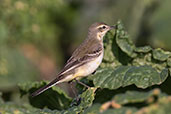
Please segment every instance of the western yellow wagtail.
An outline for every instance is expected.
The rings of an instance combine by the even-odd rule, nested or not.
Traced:
[[[84,41],[74,52],[64,67],[61,72],[58,73],[56,78],[53,81],[31,94],[31,96],[36,96],[40,94],[50,88],[55,85],[63,82],[67,82],[71,81],[75,79],[76,80],[82,77],[88,76],[89,75],[95,71],[101,63],[103,58],[104,53],[103,42],[103,38],[104,36],[107,32],[108,31],[116,27],[114,26],[110,26],[104,23],[100,22],[99,22],[91,25],[88,30],[88,34],[86,39]]]

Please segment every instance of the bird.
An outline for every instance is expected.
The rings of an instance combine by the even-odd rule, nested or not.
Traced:
[[[102,61],[104,53],[103,40],[103,38],[108,31],[115,28],[115,26],[110,26],[102,22],[95,22],[97,23],[93,23],[88,29],[87,37],[86,38],[83,42],[73,53],[69,59],[64,66],[64,68],[57,74],[55,79],[53,80],[48,84],[42,87],[36,91],[31,94],[32,97],[36,96],[40,94],[53,86],[57,85],[57,84],[65,82],[69,82],[73,80],[77,80],[76,81],[91,74],[98,68]],[[83,85],[85,85],[84,83]]]

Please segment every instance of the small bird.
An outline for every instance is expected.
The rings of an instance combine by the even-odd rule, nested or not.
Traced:
[[[30,95],[33,97],[38,95],[55,85],[64,82],[69,82],[73,80],[77,80],[83,77],[87,76],[91,74],[98,68],[102,61],[104,53],[103,42],[103,38],[108,31],[116,27],[114,26],[110,26],[102,22],[96,22],[89,27],[88,32],[87,38],[84,41],[74,52],[65,65],[61,72],[58,73],[56,78],[48,84],[34,92]]]

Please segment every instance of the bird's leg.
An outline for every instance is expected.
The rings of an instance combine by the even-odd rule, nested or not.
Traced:
[[[73,80],[68,82],[71,86],[70,87],[73,93],[77,103],[80,101],[79,95],[78,97],[77,94],[73,87]]]
[[[75,79],[77,83],[81,84],[82,85],[87,88],[89,88],[91,87],[87,85],[78,80]]]
[[[73,87],[73,81],[72,81],[67,82],[71,85],[70,87],[74,95],[74,97],[77,97],[77,94]]]

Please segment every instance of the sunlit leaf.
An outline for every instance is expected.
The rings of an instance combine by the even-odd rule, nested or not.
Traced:
[[[162,83],[167,77],[168,75],[168,71],[167,69],[163,71],[161,76],[155,69],[150,66],[142,66],[138,67],[134,66],[121,66],[115,69],[109,68],[100,69],[93,75],[88,78],[91,80],[93,80],[93,82],[96,87],[112,89],[116,89],[120,87],[124,87],[129,85],[134,84],[138,87],[141,88],[146,88],[150,86]]]
[[[155,84],[158,84],[164,81],[165,80],[161,80],[160,74],[153,68],[149,66],[145,66],[135,67],[134,66],[132,67],[125,73],[123,81],[123,86],[127,86],[133,84],[135,84],[137,87],[142,88],[146,88]]]
[[[142,47],[136,47],[134,51],[140,53],[146,53],[152,50],[153,49],[149,46],[146,46]]]
[[[159,48],[158,49],[154,49],[153,51],[153,55],[154,59],[161,61],[165,61],[166,60],[171,56],[171,52],[165,51]]]

